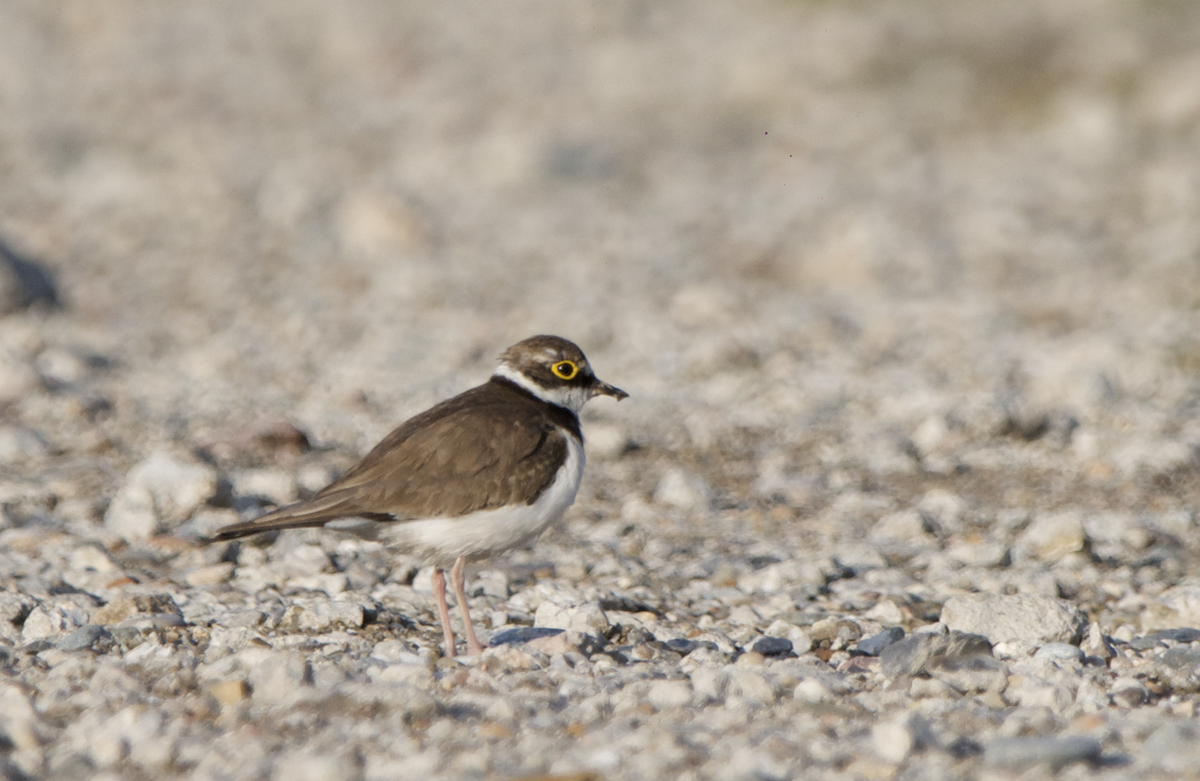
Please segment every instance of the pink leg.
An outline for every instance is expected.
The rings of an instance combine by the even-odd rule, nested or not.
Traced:
[[[444,635],[445,645],[445,656],[452,658],[456,656],[455,641],[450,622],[449,611],[446,599],[446,583],[444,570],[440,568],[435,568],[432,577],[432,583]]]
[[[484,647],[477,639],[469,613],[464,585],[465,577],[465,567],[466,561],[464,557],[458,557],[451,571],[452,581],[456,597],[458,600],[464,623],[464,628],[468,643],[468,651],[470,655],[477,655],[483,653]]]

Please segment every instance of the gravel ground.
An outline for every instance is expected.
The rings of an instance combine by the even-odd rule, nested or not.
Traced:
[[[1200,554],[1195,515],[1200,479],[1200,5],[1163,2],[754,2],[454,3],[276,0],[174,4],[10,0],[0,6],[0,766],[7,779],[710,779],[1163,778],[1194,775],[1200,763]],[[218,526],[315,492],[410,414],[485,379],[499,350],[533,333],[558,333],[579,342],[602,377],[634,394],[622,405],[594,401],[583,416],[590,457],[577,505],[539,543],[469,570],[470,607],[493,646],[480,658],[443,659],[427,568],[364,541],[315,530],[207,547],[198,541]]]

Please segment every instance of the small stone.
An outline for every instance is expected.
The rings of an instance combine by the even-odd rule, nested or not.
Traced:
[[[473,581],[468,587],[468,595],[473,596],[486,596],[502,600],[508,599],[510,593],[508,576],[504,572],[497,570],[486,570],[478,573]]]
[[[929,546],[937,541],[925,516],[915,510],[904,510],[884,516],[877,521],[870,531],[870,539],[876,543],[891,542],[901,542],[920,547]]]
[[[793,692],[794,699],[814,704],[827,701],[831,698],[833,693],[827,685],[818,678],[809,678],[801,681],[797,684]]]
[[[299,751],[283,757],[276,762],[271,777],[274,781],[341,781],[346,778],[346,769],[348,758],[332,754],[320,754],[307,751]]]
[[[809,633],[814,642],[831,641],[837,640],[846,643],[857,641],[862,635],[862,629],[854,622],[839,618],[826,618],[815,622],[809,628]]]
[[[295,501],[298,497],[296,480],[291,473],[278,469],[244,469],[231,472],[229,477],[235,497],[241,500],[251,499],[282,506]]]
[[[602,637],[608,634],[611,627],[607,616],[597,601],[571,607],[563,607],[547,601],[541,603],[535,612],[534,623],[535,627],[578,631]]]
[[[1178,694],[1194,693],[1200,690],[1200,650],[1187,645],[1179,645],[1166,651],[1157,659],[1155,667],[1161,680],[1166,683]]]
[[[970,567],[995,567],[1008,565],[1010,558],[1010,550],[1008,546],[999,542],[970,542],[960,541],[949,546],[946,551],[946,556],[951,560]]]
[[[630,448],[629,438],[621,428],[613,424],[592,422],[587,428],[586,450],[589,458],[595,457],[600,460],[609,460],[618,458]]]
[[[222,616],[220,620],[220,625],[227,628],[242,627],[255,627],[263,624],[267,618],[266,614],[258,610],[244,610],[240,611],[232,611]]]
[[[518,626],[494,634],[489,641],[489,645],[493,648],[509,644],[524,644],[536,639],[561,634],[566,630],[559,628],[537,627]]]
[[[1035,645],[1058,642],[1078,644],[1088,626],[1087,617],[1078,608],[1064,600],[1035,594],[1002,595],[988,594],[970,594],[951,597],[943,606],[941,621],[951,629],[985,636],[994,644],[1005,642],[1015,642]]]
[[[1041,561],[1052,562],[1057,561],[1067,554],[1082,551],[1086,541],[1083,524],[1082,514],[1076,511],[1067,511],[1054,514],[1036,516],[1029,526],[1017,540],[1016,549],[1025,553]]]
[[[647,700],[658,710],[673,707],[686,707],[692,702],[693,690],[691,684],[685,680],[661,680],[653,683],[646,695]]]
[[[863,617],[886,626],[896,626],[900,624],[904,621],[904,613],[898,604],[893,599],[883,599],[878,602],[869,610],[865,613]]]
[[[224,706],[234,706],[249,697],[249,689],[245,680],[235,679],[218,682],[208,689],[216,699]]]
[[[156,534],[187,519],[208,501],[217,495],[219,487],[219,476],[215,468],[189,453],[164,451],[153,454],[130,470],[123,485],[105,513],[104,526],[111,532],[131,541],[143,541]]]
[[[104,627],[93,624],[89,624],[81,627],[58,641],[54,646],[61,650],[70,651],[90,649],[99,641],[106,638],[111,640],[112,636]]]
[[[752,647],[753,652],[767,656],[780,656],[792,653],[793,646],[791,641],[785,638],[771,637],[763,637],[754,643]]]
[[[872,746],[881,759],[892,764],[901,764],[915,752],[928,748],[937,746],[938,742],[926,720],[919,714],[910,712],[896,719],[879,724],[872,728]]]
[[[104,626],[117,625],[138,614],[173,614],[177,616],[181,616],[181,611],[171,596],[162,594],[156,595],[138,595],[116,599],[96,611],[92,618],[93,623]]]
[[[44,602],[32,610],[22,624],[21,639],[27,643],[39,640],[50,640],[51,644],[64,636],[89,623],[100,623],[93,619],[94,609],[94,600],[83,595],[66,595],[57,598],[52,602]]]
[[[1114,703],[1122,707],[1129,708],[1139,707],[1147,702],[1149,698],[1149,691],[1139,680],[1131,678],[1117,678],[1110,687],[1110,695]]]
[[[1117,652],[1110,639],[1103,635],[1098,622],[1092,622],[1089,626],[1087,637],[1082,641],[1080,647],[1085,655],[1107,661],[1115,657]]]
[[[1182,644],[1188,644],[1200,641],[1200,630],[1192,628],[1181,628],[1161,630],[1153,633],[1152,637],[1159,641],[1167,640]]]
[[[21,425],[0,425],[0,464],[20,464],[42,458],[49,453],[49,444],[43,436],[36,430]]]
[[[915,675],[924,671],[931,660],[941,657],[969,657],[977,655],[991,656],[991,644],[984,636],[954,631],[945,635],[933,633],[917,633],[886,647],[880,654],[883,673],[892,678],[902,675]]]
[[[696,695],[695,704],[702,706],[723,701],[727,693],[729,685],[729,674],[726,668],[720,668],[708,666],[701,666],[692,671],[689,676]]]
[[[319,545],[311,544],[300,544],[287,549],[281,558],[280,563],[287,574],[292,577],[306,577],[329,572],[333,570],[333,564],[328,555]]]
[[[899,627],[891,627],[870,637],[860,640],[857,644],[857,650],[861,653],[871,656],[877,656],[887,647],[905,638],[905,631]]]
[[[25,594],[10,592],[0,592],[0,637],[11,642],[15,642],[21,639],[22,635],[20,627],[38,603],[33,598]]]
[[[34,708],[30,700],[30,692],[28,687],[14,680],[0,677],[0,729],[12,746],[21,751],[43,750],[51,735],[49,726],[42,723],[40,714]]]
[[[196,587],[219,584],[228,581],[232,576],[236,565],[230,562],[218,562],[218,563],[197,568],[189,571],[185,577],[185,581],[189,586]]]
[[[1021,772],[1037,765],[1048,765],[1052,771],[1057,771],[1071,764],[1083,761],[1096,762],[1101,756],[1101,745],[1096,739],[1084,736],[1035,737],[999,738],[986,745],[983,761],[986,766]]]
[[[1049,643],[1044,645],[1034,654],[1034,658],[1043,659],[1050,659],[1060,661],[1069,661],[1082,662],[1085,656],[1083,651],[1079,647],[1065,643]]]
[[[1006,699],[1023,707],[1032,708],[1043,708],[1055,714],[1061,714],[1068,708],[1075,704],[1079,686],[1079,678],[1074,675],[1055,675],[1053,671],[1042,669],[1043,675],[1027,673],[1010,675],[1004,689]],[[1028,670],[1025,665],[1014,665],[1015,669]]]
[[[937,530],[943,534],[951,534],[961,532],[971,513],[969,505],[962,497],[955,493],[944,489],[931,489],[925,493],[918,505],[917,509],[929,519]]]
[[[945,683],[961,693],[969,694],[993,691],[999,692],[1004,690],[1008,679],[1007,670],[1001,662],[988,655],[976,654],[961,657],[951,656],[935,656],[925,666],[925,671],[935,678]]]
[[[1148,631],[1186,627],[1200,627],[1200,585],[1179,585],[1166,590],[1155,599],[1141,612],[1140,619],[1142,630]]]
[[[131,628],[139,630],[161,630],[181,627],[187,625],[182,616],[174,613],[138,613],[117,624],[114,630]]]
[[[1200,760],[1200,727],[1193,721],[1176,721],[1163,724],[1146,740],[1141,753],[1144,762],[1172,773],[1193,774]]]
[[[764,707],[769,707],[775,703],[775,693],[773,688],[759,673],[743,668],[734,666],[729,676],[729,693],[738,696],[745,702]]]
[[[664,642],[664,647],[681,655],[686,656],[701,646],[701,644],[685,638],[673,638]],[[713,649],[716,649],[715,644],[710,644]]]
[[[579,653],[580,649],[578,645],[572,642],[572,635],[579,637],[580,633],[568,631],[558,631],[556,633],[532,639],[526,642],[529,647],[549,657],[562,656],[569,653]]]
[[[392,664],[406,661],[415,656],[404,642],[396,639],[388,639],[376,643],[370,654],[371,658],[377,659]]]
[[[480,664],[486,669],[501,671],[515,671],[543,669],[548,665],[550,660],[547,656],[525,644],[511,643],[507,643],[500,645],[493,645],[485,650]]]
[[[712,493],[706,482],[696,474],[679,469],[671,469],[664,474],[654,492],[654,499],[657,503],[685,511],[693,511],[707,509],[711,503]]]
[[[798,655],[806,653],[812,650],[814,643],[812,638],[807,631],[800,627],[791,627],[788,631],[787,635],[792,644],[792,652]]]
[[[320,633],[328,632],[338,626],[354,628],[364,626],[365,614],[362,606],[357,603],[327,599],[314,599],[304,604],[293,607],[280,623],[293,623],[299,630]]]
[[[35,366],[47,384],[54,388],[79,382],[89,375],[92,370],[84,359],[69,350],[58,347],[50,347],[40,353],[35,360]]]

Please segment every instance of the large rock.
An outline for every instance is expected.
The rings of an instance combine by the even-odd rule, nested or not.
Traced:
[[[125,483],[111,503],[105,515],[104,523],[108,530],[130,541],[145,540],[184,521],[218,494],[220,477],[216,469],[189,453],[177,452],[156,452],[130,470]]]
[[[1079,644],[1088,625],[1086,615],[1067,601],[1051,597],[1029,594],[1011,595],[971,594],[951,598],[944,605],[940,621],[952,630],[982,635],[993,643],[1013,643],[1030,646],[1037,646],[1055,642]]]

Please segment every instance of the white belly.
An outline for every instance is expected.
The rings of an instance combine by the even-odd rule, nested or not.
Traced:
[[[510,506],[451,518],[435,518],[374,525],[378,527],[378,539],[390,548],[421,557],[430,565],[448,567],[461,555],[470,560],[482,559],[533,541],[548,527],[559,520],[574,500],[580,483],[585,463],[583,446],[573,437],[565,434],[568,446],[567,458],[550,487],[531,505]]]

